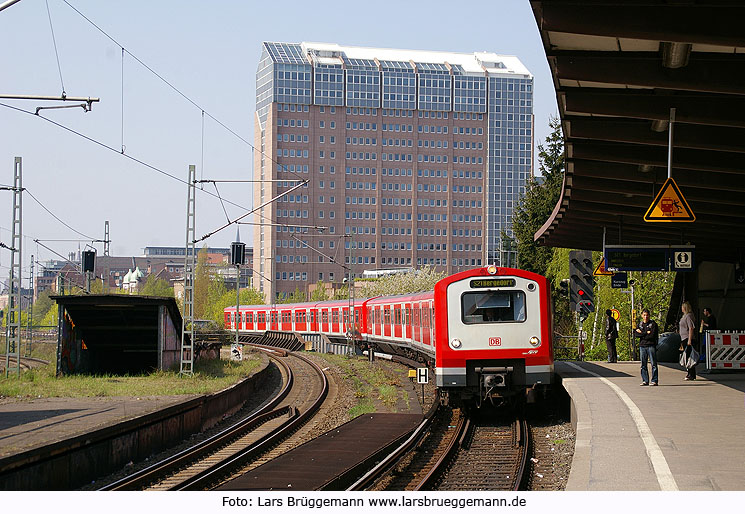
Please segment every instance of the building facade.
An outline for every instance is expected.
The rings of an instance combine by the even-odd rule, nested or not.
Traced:
[[[262,181],[253,191],[261,225],[255,228],[253,264],[257,286],[271,299],[318,282],[340,282],[351,273],[358,276],[366,270],[430,266],[451,273],[500,260],[502,233],[511,234],[511,214],[533,169],[533,77],[516,57],[485,53],[457,53],[351,47],[320,43],[264,43],[258,71],[255,123],[255,179]]]

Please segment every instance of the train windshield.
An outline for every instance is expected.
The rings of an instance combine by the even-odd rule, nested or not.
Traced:
[[[465,324],[500,323],[507,322],[522,322],[526,320],[525,303],[525,292],[517,290],[510,291],[476,291],[463,294],[462,299],[462,319]]]

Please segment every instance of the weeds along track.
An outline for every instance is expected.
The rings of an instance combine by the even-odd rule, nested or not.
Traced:
[[[285,385],[280,393],[268,404],[259,411],[220,433],[182,452],[108,486],[103,490],[205,490],[217,485],[268,452],[304,424],[319,408],[328,393],[328,381],[324,373],[316,364],[302,356],[282,350],[263,349],[280,367]]]

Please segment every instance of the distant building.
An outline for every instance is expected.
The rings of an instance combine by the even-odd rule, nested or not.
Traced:
[[[270,300],[317,282],[339,282],[350,266],[357,276],[365,269],[432,266],[435,270],[449,273],[500,261],[501,233],[512,235],[512,213],[533,170],[533,77],[517,57],[486,52],[465,53],[354,47],[328,43],[298,43],[264,42],[256,77],[255,146],[264,150],[254,154],[254,178],[264,184],[254,189],[254,204],[263,206],[256,215],[272,223],[254,229],[254,263],[256,285]],[[294,189],[274,203],[268,200]]]

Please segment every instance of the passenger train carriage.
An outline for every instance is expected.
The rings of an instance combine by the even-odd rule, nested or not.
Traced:
[[[545,277],[522,270],[491,266],[462,272],[440,280],[433,291],[394,296],[355,300],[352,315],[347,300],[291,304],[240,306],[237,321],[234,307],[225,308],[225,328],[248,333],[262,333],[267,330],[293,331],[301,333],[323,333],[332,338],[355,337],[358,347],[402,355],[434,366],[437,386],[444,401],[456,402],[532,398],[532,392],[550,386],[554,380],[552,308],[549,283]]]

